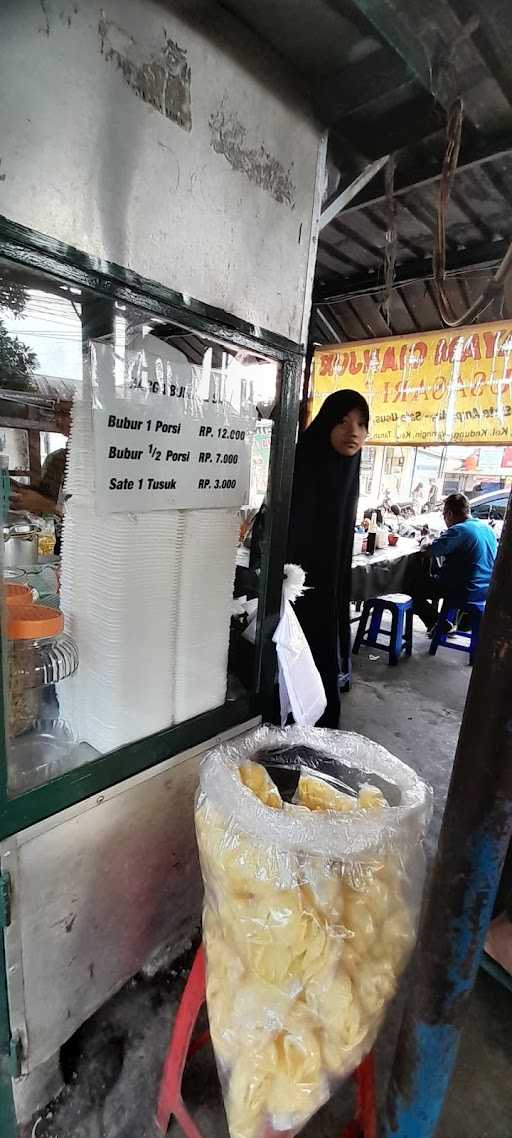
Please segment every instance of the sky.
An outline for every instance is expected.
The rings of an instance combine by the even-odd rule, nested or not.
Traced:
[[[81,326],[79,311],[75,311],[70,300],[36,290],[30,290],[27,306],[21,317],[15,318],[9,310],[2,310],[0,315],[9,333],[16,336],[25,343],[36,353],[38,361],[35,373],[69,380],[75,383],[81,381],[82,368],[81,355]]]

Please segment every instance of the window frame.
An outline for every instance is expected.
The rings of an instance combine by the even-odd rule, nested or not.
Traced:
[[[280,364],[278,404],[274,422],[275,436],[272,443],[269,476],[267,522],[261,570],[261,597],[256,644],[255,690],[206,713],[113,751],[16,797],[8,797],[3,690],[0,702],[0,841],[21,830],[126,779],[258,715],[271,721],[274,704],[275,651],[272,638],[279,616],[295,446],[304,362],[304,346],[269,331],[256,327],[227,312],[202,303],[113,263],[101,261],[61,242],[0,217],[0,257],[61,280],[70,285],[78,285],[110,299],[144,308],[147,312],[201,334],[265,356]]]

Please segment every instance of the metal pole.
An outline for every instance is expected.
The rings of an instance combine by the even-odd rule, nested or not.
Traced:
[[[272,442],[266,521],[260,576],[260,597],[265,599],[259,606],[256,641],[256,688],[260,688],[264,721],[273,722],[276,714],[275,700],[276,656],[272,637],[279,619],[283,577],[283,568],[286,557],[289,511],[291,497],[298,418],[302,383],[303,357],[290,357],[285,358],[281,370],[279,408],[274,424],[276,435]]]
[[[390,1084],[384,1129],[385,1138],[430,1138],[435,1132],[455,1061],[467,1003],[474,984],[500,878],[502,865],[512,836],[512,583],[512,509],[508,510],[482,628],[481,641],[466,701],[430,891],[421,929],[411,990],[400,1032]]]

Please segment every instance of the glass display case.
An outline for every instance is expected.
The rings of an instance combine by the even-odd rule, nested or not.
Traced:
[[[273,649],[265,644],[265,610],[269,603],[269,558],[273,517],[267,509],[282,389],[282,353],[244,344],[155,315],[152,310],[4,260],[0,265],[0,315],[5,331],[0,367],[0,458],[8,476],[9,508],[5,510],[3,556],[4,683],[6,713],[7,797],[16,798],[56,780],[65,787],[73,771],[113,753],[130,753],[146,763],[136,745],[147,738],[158,740],[156,754],[192,739],[216,726],[255,714],[262,701],[265,650],[270,667],[267,696],[273,688]],[[13,622],[13,586],[28,588],[33,620]],[[48,636],[29,635],[27,629],[47,614]],[[278,611],[276,582],[272,606]]]

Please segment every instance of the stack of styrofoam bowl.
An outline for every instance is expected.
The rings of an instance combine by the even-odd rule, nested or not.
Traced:
[[[236,511],[226,509],[185,511],[184,514],[175,675],[175,718],[179,722],[222,704],[226,696],[227,668],[232,595],[239,525]]]
[[[71,417],[71,428],[69,440],[66,470],[65,495],[72,495],[74,500],[79,500],[90,504],[93,499],[95,483],[94,478],[94,457],[91,397],[75,400],[72,406]]]
[[[63,587],[62,604],[68,618],[67,624],[78,640],[80,664],[75,683],[73,716],[83,739],[100,751],[107,751],[170,726],[173,720],[174,671],[180,556],[180,515],[176,512],[97,517],[92,509],[70,501],[67,512],[76,551],[81,548],[88,551],[83,559],[78,556],[74,563],[73,600],[70,605],[68,589]]]
[[[76,549],[75,534],[72,513],[65,510],[62,533],[62,564],[60,594],[60,606],[65,618],[65,629],[75,640],[79,649],[79,662],[80,660],[80,636],[79,617],[84,608],[79,597],[75,577],[75,555]],[[83,740],[82,715],[85,706],[85,700],[79,700],[82,681],[82,671],[79,665],[79,672],[57,685],[60,716],[71,726],[78,740]]]
[[[94,459],[90,403],[76,403],[73,410],[65,492],[68,497],[64,522],[61,602],[67,629],[77,639],[80,663],[77,675],[59,686],[60,711],[81,738],[103,753],[166,727],[172,723],[179,559],[180,516],[175,512],[97,516],[94,505]]]
[[[71,413],[71,429],[68,447],[66,474],[64,490],[65,497],[72,496],[65,508],[62,536],[62,565],[60,599],[66,629],[74,638],[79,648],[79,668],[76,674],[57,686],[60,716],[69,723],[79,740],[85,740],[85,715],[88,704],[86,689],[86,671],[83,661],[84,653],[82,643],[84,639],[82,625],[86,610],[85,586],[87,581],[88,547],[80,530],[80,514],[75,524],[75,516],[79,505],[91,508],[94,490],[94,461],[92,423],[92,410],[90,400],[75,399]]]
[[[59,686],[60,714],[69,721],[78,737],[103,753],[141,738],[225,702],[232,589],[238,533],[237,513],[233,510],[169,511],[99,515],[95,513],[92,420],[90,405],[82,401],[73,410],[65,492],[67,499],[64,523],[61,601],[67,628],[79,644],[79,670]]]

